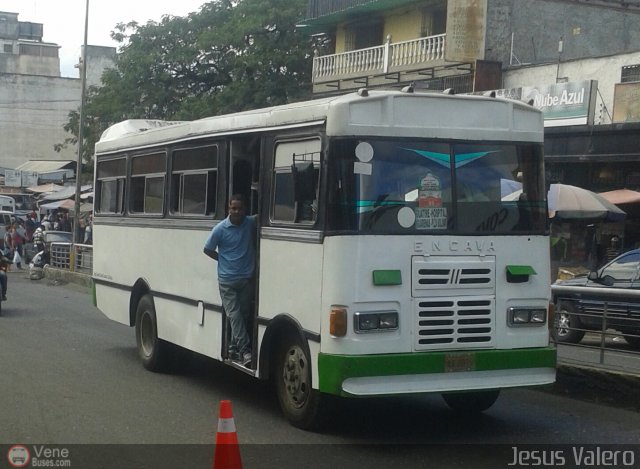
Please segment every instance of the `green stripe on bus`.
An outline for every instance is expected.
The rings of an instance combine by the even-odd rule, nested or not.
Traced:
[[[90,286],[92,301],[94,307],[97,307],[97,303],[96,286],[95,281],[92,279],[91,278],[90,285]]]
[[[362,377],[373,377],[401,375],[445,373],[445,357],[449,359],[458,355],[462,357],[472,354],[474,366],[473,371],[484,371],[535,368],[556,368],[556,350],[552,346],[543,348],[447,352],[423,352],[376,355],[333,355],[320,353],[318,357],[319,387],[320,391],[333,394],[341,394],[343,381],[349,378]]]

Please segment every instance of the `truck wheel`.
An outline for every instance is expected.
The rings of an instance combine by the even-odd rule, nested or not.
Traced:
[[[153,298],[150,294],[145,294],[140,300],[137,306],[135,327],[136,333],[136,341],[138,353],[143,365],[147,370],[156,372],[166,370],[169,365],[169,360],[171,355],[170,344],[158,338],[157,331],[157,322],[155,308]]]
[[[499,396],[500,390],[492,390],[490,391],[467,392],[444,394],[441,395],[450,408],[457,412],[470,413],[479,413],[488,409],[495,403]]]
[[[296,335],[288,335],[275,353],[275,380],[276,392],[281,409],[284,415],[291,424],[301,429],[312,430],[318,429],[321,424],[321,410],[323,397],[320,392],[312,388],[310,354],[306,342]]]
[[[552,335],[556,342],[563,343],[579,343],[585,335],[585,331],[577,330],[582,327],[580,320],[575,313],[572,304],[560,303],[557,308],[554,322],[554,326],[552,329]]]

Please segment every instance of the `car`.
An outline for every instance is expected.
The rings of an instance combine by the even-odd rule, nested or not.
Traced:
[[[552,334],[558,343],[579,343],[587,331],[602,331],[604,323],[606,329],[611,329],[620,332],[628,343],[635,349],[640,350],[640,249],[635,249],[620,255],[599,269],[571,279],[557,282],[552,285],[552,298],[556,311]],[[607,314],[605,319],[605,305]]]
[[[45,246],[48,251],[50,249],[51,243],[58,242],[67,243],[71,243],[73,239],[73,233],[64,231],[45,231],[44,234]],[[23,250],[24,254],[23,256],[26,263],[30,262],[37,253],[38,251],[34,243],[30,242],[25,244]]]

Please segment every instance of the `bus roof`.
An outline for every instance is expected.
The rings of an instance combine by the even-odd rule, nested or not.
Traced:
[[[475,95],[450,95],[439,93],[410,93],[398,91],[371,91],[364,93],[355,93],[206,118],[198,120],[173,122],[145,120],[129,120],[114,125],[106,129],[96,147],[96,153],[108,153],[200,138],[269,130],[279,128],[291,128],[326,124],[326,133],[330,136],[379,136],[474,140],[543,142],[543,119],[541,111],[519,101]]]

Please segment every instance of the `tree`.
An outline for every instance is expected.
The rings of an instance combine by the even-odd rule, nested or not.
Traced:
[[[160,22],[118,24],[111,36],[121,44],[114,68],[106,71],[102,77],[102,87],[88,89],[85,106],[86,124],[82,154],[88,168],[92,168],[92,150],[101,133],[115,123],[131,118],[177,120],[187,120],[308,99],[311,95],[311,74],[314,40],[296,31],[295,25],[303,15],[307,0],[215,0],[202,6],[201,10],[184,17],[164,16]],[[65,145],[77,143],[79,113],[73,110],[64,129],[72,135],[56,147],[57,151]]]

